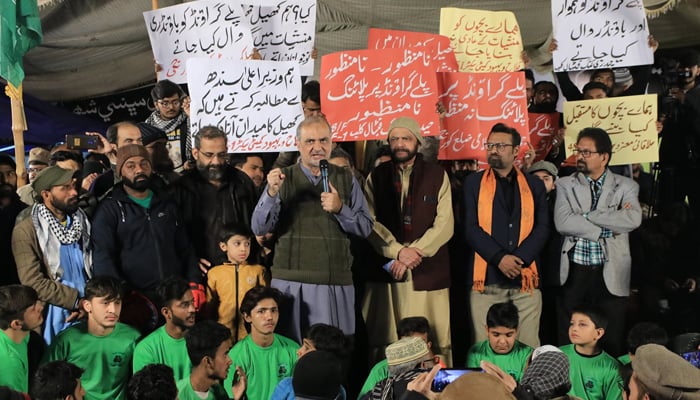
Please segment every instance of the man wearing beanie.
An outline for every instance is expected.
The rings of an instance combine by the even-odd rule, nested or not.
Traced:
[[[30,215],[15,226],[12,238],[12,249],[21,283],[36,290],[41,300],[47,302],[47,307],[43,335],[46,342],[50,344],[55,335],[86,314],[79,306],[86,282],[92,274],[92,258],[90,238],[90,224],[86,215],[78,206],[78,195],[74,171],[54,166],[45,169],[39,173],[31,185],[37,194],[37,202],[30,208]]]
[[[294,389],[295,398],[298,400],[304,400],[308,399],[315,400],[345,400],[345,392],[341,387],[343,379],[342,368],[340,362],[335,355],[329,352],[320,350],[318,351],[313,351],[300,358],[295,367],[292,380],[292,385]]]
[[[381,262],[386,273],[382,282],[367,282],[363,311],[370,339],[371,350],[376,350],[398,339],[395,335],[397,322],[404,318],[417,315],[424,316],[434,324],[431,328],[435,335],[436,351],[444,357],[447,365],[451,365],[451,344],[449,314],[450,263],[447,244],[453,234],[454,225],[451,188],[447,174],[439,165],[425,161],[418,151],[424,141],[417,121],[408,117],[400,117],[393,120],[388,131],[388,139],[393,161],[378,165],[368,178],[365,190],[370,211],[375,220],[373,230],[368,239],[376,251],[385,258]]]
[[[105,132],[106,138],[98,134],[91,134],[99,136],[102,146],[93,152],[105,155],[110,161],[111,169],[96,178],[93,184],[92,193],[98,200],[107,196],[112,189],[114,185],[120,181],[119,176],[115,173],[116,163],[116,153],[119,147],[131,144],[142,144],[142,135],[140,129],[133,123],[128,121],[124,121],[110,125]]]
[[[660,345],[654,344],[649,344],[638,347],[632,362],[633,373],[630,382],[630,399],[637,400],[695,400],[700,399],[700,370],[678,355]]]
[[[92,233],[94,248],[95,274],[114,276],[125,282],[128,289],[136,291],[150,300],[154,300],[154,291],[159,282],[170,276],[176,276],[187,279],[195,284],[199,284],[200,276],[194,254],[179,216],[176,204],[163,192],[152,189],[150,182],[152,174],[150,156],[146,148],[140,145],[131,144],[118,148],[116,160],[116,172],[121,181],[115,186],[110,196],[100,203],[95,215]],[[129,322],[129,308],[125,308],[122,320]],[[148,329],[139,322],[133,322],[143,329]]]

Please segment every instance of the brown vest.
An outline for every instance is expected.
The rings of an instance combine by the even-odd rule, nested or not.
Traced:
[[[437,210],[439,191],[444,179],[444,170],[438,165],[422,161],[422,156],[418,154],[414,164],[411,177],[412,193],[411,203],[413,208],[411,217],[412,229],[409,237],[403,237],[403,221],[400,195],[395,188],[394,177],[395,164],[391,162],[381,164],[372,172],[373,191],[376,220],[389,229],[400,243],[409,243],[419,238],[433,225]],[[412,271],[414,290],[438,290],[450,287],[450,268],[447,244],[444,244],[434,256],[424,258],[420,265]]]

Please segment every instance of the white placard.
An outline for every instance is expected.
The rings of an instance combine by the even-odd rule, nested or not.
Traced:
[[[195,57],[207,57],[217,59],[231,59],[240,60],[248,57],[253,52],[253,41],[251,30],[239,1],[213,0],[201,0],[150,11],[143,12],[156,63],[160,65],[162,69],[158,74],[159,79],[168,79],[177,83],[187,83],[186,63],[189,59]]]
[[[311,56],[314,47],[316,14],[316,0],[267,0],[255,1],[254,5],[244,0],[242,6],[247,18],[247,23],[251,26],[254,46],[261,54],[264,60],[279,61],[296,61],[300,66],[301,75],[312,76],[314,72],[314,61]]]
[[[573,71],[653,64],[653,51],[648,45],[649,30],[642,0],[611,0],[597,1],[551,0],[554,37],[557,41],[557,50],[553,52],[553,71]]]
[[[258,152],[274,152],[296,150],[295,139],[297,125],[304,119],[301,103],[301,82],[298,64],[290,61],[238,60],[221,60],[201,58],[193,58],[188,61],[188,83],[191,99],[190,114],[192,134],[196,134],[201,127],[212,125],[218,127],[228,134],[228,152],[233,153]]]

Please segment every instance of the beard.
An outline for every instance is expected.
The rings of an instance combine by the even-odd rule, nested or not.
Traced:
[[[200,173],[206,180],[215,181],[219,181],[223,178],[225,170],[225,164],[213,165],[205,165],[197,161],[197,168]]]
[[[503,161],[502,157],[501,157],[497,155],[489,155],[487,160],[490,167],[496,169],[505,169],[506,167]]]
[[[391,157],[393,161],[398,163],[407,162],[414,158],[417,154],[417,148],[412,150],[404,149],[396,149],[392,150]]]
[[[556,102],[550,101],[546,101],[548,102],[537,103],[537,104],[533,103],[531,107],[531,112],[536,113],[552,113],[556,112]]]
[[[123,180],[124,185],[138,192],[143,192],[149,189],[151,180],[150,176],[144,174],[140,174],[135,176],[133,180],[127,179],[129,178],[124,177]]]
[[[583,174],[587,174],[590,172],[587,165],[584,161],[577,161],[576,166],[577,171],[583,173]]]
[[[195,324],[189,324],[186,319],[183,319],[178,317],[173,314],[171,318],[172,318],[172,324],[181,329],[185,331],[191,328]]]
[[[71,215],[75,213],[79,208],[78,203],[78,197],[77,196],[66,199],[65,201],[60,201],[56,199],[51,199],[51,206],[60,211],[66,215]]]

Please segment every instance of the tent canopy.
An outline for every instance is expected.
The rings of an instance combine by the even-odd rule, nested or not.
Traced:
[[[139,86],[153,81],[155,76],[151,49],[142,13],[150,9],[152,2],[145,0],[39,0],[44,37],[43,43],[29,52],[25,58],[25,92],[45,100],[68,100],[96,96]],[[368,28],[373,27],[438,33],[440,7],[453,7],[489,10],[509,10],[514,12],[519,22],[525,46],[535,63],[544,64],[549,57],[541,49],[546,43],[551,32],[550,0],[507,1],[501,0],[458,0],[454,1],[396,0],[318,0],[317,7],[316,46],[320,56],[337,51],[366,48]],[[696,0],[644,0],[646,6],[660,7],[674,5],[672,10],[649,21],[650,30],[664,49],[699,45],[700,41],[700,2]],[[159,0],[160,8],[187,1],[181,0]],[[321,62],[316,62],[317,73]]]

